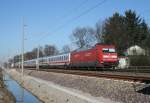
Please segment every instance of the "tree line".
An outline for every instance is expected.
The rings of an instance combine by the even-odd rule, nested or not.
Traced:
[[[150,29],[144,19],[139,16],[136,12],[131,10],[126,10],[128,11],[125,11],[124,15],[122,15],[117,12],[116,12],[110,17],[101,22],[97,22],[95,25],[95,27],[77,27],[72,33],[72,40],[74,40],[77,47],[79,48],[83,48],[83,47],[87,48],[93,46],[93,44],[97,43],[112,44],[116,46],[118,54],[120,55],[124,55],[124,51],[128,50],[126,49],[128,48],[135,45],[141,46],[143,48],[147,50],[150,50]]]
[[[124,51],[128,50],[126,49],[128,48],[135,45],[138,45],[145,49],[150,51],[150,29],[148,25],[143,18],[140,17],[136,12],[131,10],[126,10],[128,11],[125,11],[124,15],[120,14],[117,12],[115,12],[112,16],[107,18],[103,21],[98,21],[95,25],[94,27],[86,26],[88,27],[78,27],[73,30],[70,38],[73,43],[77,46],[77,49],[84,48],[89,48],[93,46],[97,43],[108,44],[112,44],[116,46],[118,54],[121,56],[124,55]],[[41,57],[59,54],[60,52],[55,45],[46,45],[43,47],[39,47],[39,57]],[[32,59],[37,58],[37,54],[38,48],[34,48],[33,50],[24,54],[25,58],[25,60],[28,60]],[[61,52],[66,53],[71,51],[70,47],[69,45],[65,45],[62,49]],[[21,58],[20,59],[21,55],[16,55],[12,60],[11,58],[10,62],[15,61],[13,62],[18,62]]]
[[[37,55],[39,49],[39,57],[43,57],[47,56],[56,55],[60,53],[60,52],[55,45],[47,45],[49,44],[45,45],[44,47],[41,46],[37,48],[35,48],[31,51],[24,53],[24,60],[27,60],[36,59],[38,54]],[[9,59],[9,63],[15,63],[21,61],[21,54],[19,55],[14,56],[12,59]],[[70,47],[68,45],[64,45],[64,46],[61,51],[61,52],[65,53],[70,52]]]

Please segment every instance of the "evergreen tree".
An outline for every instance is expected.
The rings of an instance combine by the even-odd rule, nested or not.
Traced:
[[[144,45],[149,34],[148,27],[148,26],[143,19],[138,16],[137,15],[135,11],[133,11],[129,10],[125,12],[125,16],[123,16],[118,13],[116,13],[111,17],[107,19],[105,24],[104,31],[104,43],[110,44],[114,44],[117,47],[118,51],[118,52],[121,56],[123,52],[124,51],[131,46],[135,45],[144,46]]]
[[[125,45],[126,45],[124,41],[125,39],[125,35],[123,31],[125,31],[125,30],[124,26],[125,28],[124,21],[124,17],[119,14],[120,13],[115,13],[114,15],[106,20],[104,28],[104,34],[103,32],[104,38],[103,36],[104,42],[104,43],[108,44],[112,44],[116,46],[119,51],[117,52],[120,54],[125,50],[121,47],[125,47]]]

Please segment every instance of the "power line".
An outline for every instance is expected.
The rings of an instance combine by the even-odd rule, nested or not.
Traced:
[[[77,9],[79,9],[89,1],[90,0],[85,0],[82,2],[76,7],[69,11],[60,18],[60,19],[65,18],[70,16],[70,14],[74,13],[74,12],[79,10]]]
[[[97,3],[97,4],[86,10],[81,13],[73,18],[69,20],[65,23],[59,26],[55,29],[53,30],[51,34],[63,28],[70,23],[76,20],[85,15],[93,10],[106,2],[108,0],[104,0],[102,1]],[[46,37],[51,33],[48,33],[45,35],[36,42],[38,42],[42,40],[42,39]]]
[[[70,15],[76,11],[78,11],[82,6],[86,4],[89,0],[85,0],[82,2],[76,7],[72,9],[58,19],[57,22],[61,22],[64,18],[68,18]],[[43,33],[37,33],[40,34],[47,34],[47,32]],[[63,18],[63,19],[62,20],[62,18]],[[32,35],[32,37],[33,37],[33,36]]]

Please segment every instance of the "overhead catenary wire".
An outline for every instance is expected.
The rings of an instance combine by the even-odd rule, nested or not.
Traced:
[[[77,11],[85,5],[89,0],[85,0],[83,1],[78,5],[72,9],[70,10],[65,14],[58,19],[57,22],[61,23],[63,20],[69,17],[70,17],[70,15]],[[37,33],[40,34],[47,34],[49,32],[44,32],[42,33]],[[32,37],[33,37],[33,36],[32,35]]]
[[[85,0],[82,2],[76,7],[70,10],[60,18],[60,22],[62,19],[63,18],[67,18],[68,17],[73,13],[79,10],[82,6],[86,4],[89,0]]]
[[[46,33],[45,35],[35,42],[34,43],[36,46],[40,44],[38,43],[42,41],[41,40],[48,36],[50,35],[48,34],[51,34],[65,27],[65,25],[69,25],[67,24],[71,23],[75,21],[84,15],[85,15],[96,8],[105,3],[107,0],[103,0],[99,2],[94,5],[88,9],[86,9],[86,10],[82,12],[78,15],[72,18],[63,24],[60,25],[50,33]],[[82,2],[78,7],[73,9],[73,10],[70,11],[70,13],[73,12],[79,8],[79,7],[84,5],[88,0],[86,0]],[[64,18],[66,16],[67,18],[67,15],[64,15]],[[68,14],[69,16],[69,13]]]
[[[77,20],[81,17],[85,15],[93,10],[106,2],[108,0],[103,0],[99,2],[88,9],[84,11],[78,15],[72,18],[63,24],[62,24],[55,29],[50,33],[45,34],[45,35],[38,40],[37,43],[41,42],[41,40],[45,38],[51,34],[57,31],[58,31],[63,28],[67,25]]]

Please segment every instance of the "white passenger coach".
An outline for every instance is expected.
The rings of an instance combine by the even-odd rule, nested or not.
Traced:
[[[70,64],[70,53],[65,53],[67,54],[62,54],[54,56],[41,57],[37,59],[35,59],[24,61],[24,66],[27,67],[34,67],[38,64],[40,66],[44,66],[48,65],[53,66],[59,65],[62,66],[66,66]],[[21,66],[21,62],[18,62],[14,64],[16,65],[14,66],[19,67],[20,64]]]

